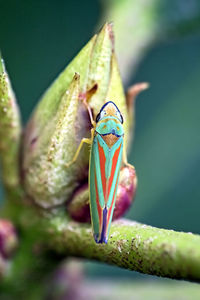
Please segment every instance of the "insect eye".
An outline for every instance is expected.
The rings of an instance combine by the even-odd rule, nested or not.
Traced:
[[[100,118],[100,113],[98,113],[96,117],[96,122],[97,124]]]

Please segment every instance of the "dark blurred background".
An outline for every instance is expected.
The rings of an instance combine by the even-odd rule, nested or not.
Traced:
[[[0,1],[0,47],[22,112],[23,122],[27,121],[35,105],[44,91],[60,72],[70,61],[106,19],[114,21],[117,51],[124,82],[126,88],[135,82],[146,81],[150,83],[150,89],[144,92],[138,97],[136,105],[136,132],[129,159],[136,168],[139,182],[137,196],[134,204],[127,216],[131,219],[158,227],[190,232],[200,233],[200,222],[199,218],[200,204],[200,76],[200,3],[196,1],[131,1],[104,1],[27,1]],[[88,276],[93,276],[105,278],[117,277],[124,278],[137,275],[136,273],[96,263],[86,262],[85,266]],[[129,61],[129,68],[123,63],[124,59]],[[147,276],[137,274],[140,279]],[[1,189],[0,197],[3,198]]]

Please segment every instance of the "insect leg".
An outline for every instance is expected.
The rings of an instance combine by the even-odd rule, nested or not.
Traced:
[[[64,165],[67,167],[68,167],[74,163],[77,159],[80,152],[84,143],[89,144],[91,145],[93,140],[94,134],[94,130],[92,127],[91,132],[91,138],[83,138],[80,143],[78,147],[72,160],[66,164]]]
[[[129,167],[134,168],[134,166],[128,163],[127,159],[127,155],[125,147],[123,147],[123,155],[122,160],[124,165]]]
[[[94,128],[96,127],[96,123],[93,118],[92,112],[90,107],[86,100],[83,100],[83,102],[87,109],[89,114],[91,123]]]
[[[91,123],[94,128],[96,127],[96,122],[94,121],[91,109],[89,105],[89,101],[91,98],[96,92],[98,88],[98,84],[96,82],[84,95],[83,99],[82,97],[83,102],[86,107],[86,108],[88,111],[90,118]]]
[[[72,160],[66,164],[64,165],[67,167],[68,167],[74,163],[77,159],[80,152],[82,148],[83,144],[88,143],[86,144],[91,144],[91,139],[87,138],[83,138],[80,143]]]

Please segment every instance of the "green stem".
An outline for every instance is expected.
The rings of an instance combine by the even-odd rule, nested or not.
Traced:
[[[194,234],[156,228],[135,222],[126,220],[122,220],[112,223],[110,238],[107,245],[96,244],[92,238],[91,227],[85,224],[76,223],[72,221],[68,222],[66,218],[61,216],[47,221],[48,240],[51,248],[57,251],[68,255],[92,259],[143,273],[172,278],[200,281],[200,236]]]
[[[46,249],[58,254],[57,258],[70,257],[80,257],[105,263],[147,274],[178,279],[182,279],[200,282],[200,236],[192,233],[177,232],[172,230],[161,229],[131,221],[123,219],[113,222],[111,228],[110,236],[108,244],[96,244],[92,236],[91,226],[88,224],[82,224],[69,220],[65,212],[63,214],[63,208],[54,210],[53,212],[44,212],[35,210],[21,206],[21,216],[20,225],[26,236],[25,240],[29,240],[32,236],[34,237],[31,241],[31,245],[37,244],[36,249]],[[13,266],[15,270],[23,270],[24,259],[17,259],[24,257],[20,251],[16,258]],[[25,251],[25,253],[30,253],[30,251]]]

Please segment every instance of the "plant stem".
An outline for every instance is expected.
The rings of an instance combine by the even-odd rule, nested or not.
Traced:
[[[112,223],[110,236],[108,244],[97,244],[93,241],[90,225],[77,223],[72,221],[68,221],[61,216],[49,221],[47,230],[49,235],[48,240],[51,248],[59,252],[68,255],[92,259],[143,273],[172,278],[181,279],[186,279],[196,281],[200,281],[200,236],[194,234],[156,228],[135,222],[123,219]]]

